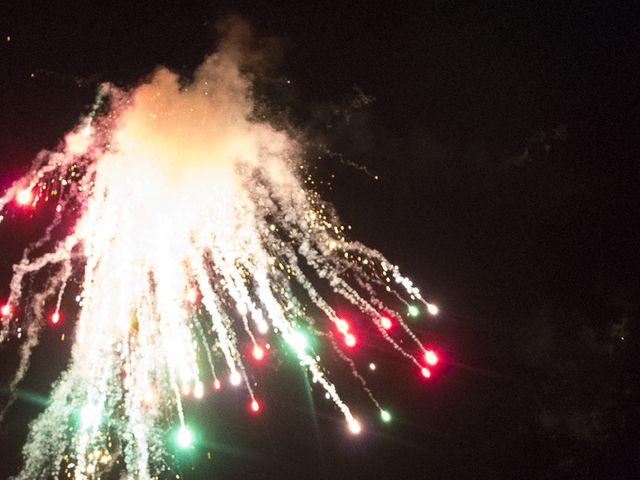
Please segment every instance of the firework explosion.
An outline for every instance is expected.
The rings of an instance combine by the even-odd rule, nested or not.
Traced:
[[[313,188],[298,144],[289,134],[256,117],[250,79],[242,74],[234,57],[221,49],[200,66],[187,86],[175,73],[160,68],[147,82],[127,92],[104,84],[92,111],[68,134],[57,151],[40,153],[31,171],[12,185],[0,199],[0,214],[16,209],[50,208],[52,219],[41,239],[28,247],[14,268],[9,297],[1,308],[0,343],[21,337],[18,367],[9,385],[12,396],[29,367],[30,357],[44,326],[65,321],[59,308],[74,270],[82,269],[77,323],[70,364],[54,386],[47,409],[32,423],[24,452],[22,479],[58,477],[98,478],[118,463],[129,478],[152,478],[166,470],[168,440],[187,448],[193,441],[183,404],[185,395],[201,398],[207,390],[234,386],[245,391],[248,409],[257,414],[263,406],[249,365],[270,360],[273,342],[282,341],[340,411],[353,435],[363,428],[328,376],[314,344],[322,342],[352,371],[384,423],[392,418],[369,390],[348,353],[359,345],[359,330],[370,328],[412,364],[418,374],[428,378],[439,357],[419,341],[402,318],[426,311],[436,315],[437,307],[424,301],[418,289],[378,252],[346,238],[346,228]],[[346,319],[325,299],[328,293],[337,294],[361,313]],[[46,280],[37,292],[26,291],[34,276],[46,271]]]

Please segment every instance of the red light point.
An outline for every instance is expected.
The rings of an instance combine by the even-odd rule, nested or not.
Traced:
[[[348,322],[342,319],[337,319],[335,323],[339,332],[340,332],[346,335],[349,330],[350,326],[349,326]]]
[[[7,303],[0,308],[0,314],[3,316],[8,317],[10,314],[11,316],[12,310],[11,305]]]
[[[56,310],[51,316],[50,320],[51,324],[56,325],[60,322],[61,318],[59,311]]]
[[[252,354],[255,360],[259,361],[263,359],[264,357],[264,350],[259,345],[255,345],[252,351]]]
[[[346,336],[345,334],[345,344],[349,347],[354,347],[356,344],[356,340],[355,336],[351,334],[347,334]]]
[[[382,317],[380,323],[381,321],[381,325],[385,330],[389,330],[393,325],[392,321],[387,317]]]
[[[215,390],[220,390],[222,385],[221,384],[220,380],[216,378],[213,382],[212,384],[212,388]]]
[[[62,210],[62,205],[58,204],[56,207],[56,209],[55,209],[57,213],[60,213]]]
[[[29,188],[25,188],[27,189],[20,190],[17,195],[16,199],[19,205],[23,206],[27,206],[29,204],[33,201],[33,194],[31,189]]]
[[[260,405],[258,401],[254,399],[251,403],[250,406],[251,411],[255,413],[258,413],[260,409]]]
[[[439,359],[437,354],[432,350],[426,350],[424,356],[425,360],[430,366],[434,366],[438,363]]]
[[[422,366],[421,373],[424,378],[430,378],[431,376],[431,371],[427,368]]]

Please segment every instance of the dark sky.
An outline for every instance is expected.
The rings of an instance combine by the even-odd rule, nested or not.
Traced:
[[[640,444],[634,425],[638,424],[639,201],[638,14],[622,2],[462,2],[450,1],[373,3],[321,2],[131,2],[121,9],[106,2],[3,2],[0,11],[0,188],[26,171],[35,152],[52,147],[88,108],[101,81],[131,86],[161,63],[187,75],[217,43],[216,22],[230,14],[241,14],[282,61],[267,72],[256,90],[263,100],[308,134],[310,153],[323,146],[329,151],[318,164],[318,176],[336,174],[334,190],[326,193],[359,240],[384,252],[444,308],[440,320],[415,327],[423,338],[435,339],[446,353],[446,364],[427,387],[397,358],[399,374],[381,378],[374,387],[393,403],[398,421],[388,428],[373,426],[359,439],[346,436],[336,413],[314,393],[315,418],[300,374],[284,365],[268,380],[272,407],[256,421],[229,397],[195,408],[211,443],[180,463],[186,478],[422,479],[511,478],[640,478]],[[0,429],[0,477],[16,472],[28,422],[41,408],[23,398]],[[24,390],[44,396],[63,367],[70,346],[46,336]],[[38,228],[31,223],[22,232],[15,222],[0,229],[0,285],[6,284],[27,238]],[[349,163],[365,166],[382,178],[376,182]],[[0,365],[0,382],[9,375]],[[6,296],[8,287],[0,286],[0,299]],[[5,349],[0,362],[11,363]],[[292,87],[282,88],[284,78],[292,81]],[[362,106],[362,94],[373,101]]]

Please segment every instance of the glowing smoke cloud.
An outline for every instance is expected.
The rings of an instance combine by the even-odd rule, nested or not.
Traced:
[[[22,260],[15,266],[8,299],[0,312],[0,343],[23,335],[18,368],[10,385],[12,393],[24,376],[43,324],[61,322],[60,304],[75,264],[84,267],[79,313],[70,364],[53,388],[49,406],[32,424],[24,452],[23,479],[56,477],[60,472],[75,479],[100,477],[118,460],[130,478],[150,478],[166,469],[167,418],[179,421],[177,443],[187,447],[192,441],[182,401],[183,395],[203,396],[206,385],[238,385],[248,392],[248,404],[254,413],[261,409],[247,363],[264,359],[270,339],[281,338],[292,350],[302,366],[339,409],[352,433],[360,433],[361,425],[326,374],[308,339],[309,332],[319,333],[354,372],[385,422],[391,418],[369,391],[346,353],[360,341],[354,325],[369,323],[390,346],[409,359],[417,370],[427,377],[438,356],[423,347],[396,310],[417,305],[435,315],[436,307],[423,301],[418,289],[378,252],[345,238],[345,230],[331,208],[307,185],[298,144],[286,133],[255,119],[249,79],[241,74],[234,55],[224,48],[202,64],[186,87],[173,72],[159,68],[149,81],[127,93],[105,85],[92,112],[66,138],[58,151],[40,153],[32,170],[0,196],[0,214],[11,209],[51,206],[53,219],[42,240],[26,249]],[[321,294],[322,287],[339,294],[362,313],[357,320],[340,318]],[[41,292],[25,298],[24,284],[44,268],[49,275]],[[65,219],[76,218],[70,233],[60,234]],[[394,310],[384,305],[379,295],[388,295],[398,307]],[[305,311],[308,303],[322,316],[313,320]],[[403,336],[413,341],[408,348],[398,342]]]

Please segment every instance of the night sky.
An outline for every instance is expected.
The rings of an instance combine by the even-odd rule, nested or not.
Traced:
[[[287,362],[275,363],[264,390],[268,409],[255,418],[229,392],[191,407],[208,442],[180,458],[179,467],[185,478],[276,479],[640,478],[638,328],[640,295],[639,212],[639,39],[637,13],[618,4],[633,2],[480,2],[426,1],[417,9],[412,2],[325,2],[134,2],[121,8],[107,2],[3,1],[0,9],[0,189],[26,172],[35,153],[54,146],[89,108],[101,81],[129,88],[163,64],[187,76],[218,43],[217,24],[230,15],[240,15],[255,29],[256,45],[269,61],[256,75],[256,97],[275,119],[305,133],[308,154],[319,178],[333,178],[333,188],[321,190],[353,228],[352,237],[381,251],[442,307],[441,317],[412,324],[420,336],[441,346],[444,364],[428,385],[399,357],[381,352],[379,359],[389,367],[370,381],[374,390],[392,406],[397,421],[388,426],[371,423],[359,438],[346,434],[340,417],[319,391],[308,394],[304,375]],[[18,471],[27,430],[69,357],[70,341],[60,342],[60,332],[73,333],[72,317],[55,332],[46,331],[19,399],[0,428],[0,478]],[[0,300],[7,297],[11,269],[26,244],[42,232],[42,222],[32,215],[0,226]],[[4,386],[15,363],[15,345],[0,349],[0,385]],[[366,403],[353,382],[353,399]]]

